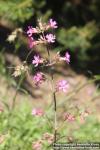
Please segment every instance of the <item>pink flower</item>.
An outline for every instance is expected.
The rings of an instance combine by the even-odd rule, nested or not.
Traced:
[[[47,34],[46,37],[47,42],[50,43],[54,43],[55,41],[55,35],[51,34]]]
[[[70,122],[75,121],[75,116],[69,113],[65,113],[64,116],[64,120],[66,120]]]
[[[58,82],[56,86],[57,91],[61,91],[66,92],[69,87],[69,85],[67,81],[66,80],[62,80]]]
[[[70,59],[70,54],[67,52],[66,52],[65,56],[65,60],[69,65]]]
[[[67,52],[66,51],[65,57],[60,57],[59,55],[59,60],[62,61],[63,60],[67,62],[69,65],[70,59],[70,54]]]
[[[50,27],[53,28],[57,28],[58,26],[57,27],[57,22],[55,21],[52,20],[54,19],[50,19],[49,22]]]
[[[31,37],[33,33],[38,33],[38,32],[36,28],[32,28],[32,26],[28,26],[28,28],[27,33],[29,37]]]
[[[37,86],[42,83],[42,81],[46,80],[45,79],[44,76],[42,72],[37,72],[33,77],[33,79],[35,83],[36,86],[37,84]]]
[[[46,132],[43,136],[43,140],[48,140],[46,141],[50,144],[53,143],[54,137],[54,135],[47,132],[47,134]]]
[[[42,150],[42,141],[40,140],[37,141],[32,144],[32,149],[35,150]]]
[[[44,111],[40,108],[34,108],[32,111],[32,115],[35,116],[43,116],[44,115]]]
[[[32,65],[33,63],[36,68],[39,64],[43,63],[43,61],[40,57],[39,55],[35,55],[33,60],[32,63]]]
[[[37,45],[37,42],[31,37],[29,37],[28,41],[30,49],[31,48],[36,45]]]

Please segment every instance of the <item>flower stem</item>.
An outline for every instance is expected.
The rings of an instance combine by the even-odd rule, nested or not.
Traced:
[[[56,95],[54,91],[53,95],[54,107],[54,143],[56,143],[57,139],[57,115],[56,110],[57,112],[56,99]]]
[[[56,97],[56,93],[54,89],[54,76],[52,70],[52,66],[51,66],[50,71],[51,78],[52,82],[51,80],[52,88],[52,92],[54,107],[54,143],[56,143],[57,139],[57,108]],[[51,63],[51,58],[49,49],[47,46],[48,58],[51,65]]]

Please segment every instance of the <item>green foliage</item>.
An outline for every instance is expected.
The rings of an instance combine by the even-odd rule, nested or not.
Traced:
[[[32,148],[32,142],[33,142],[41,138],[44,133],[48,131],[49,132],[51,132],[51,130],[48,126],[48,124],[45,124],[45,119],[40,117],[34,117],[31,115],[31,111],[32,109],[29,104],[30,103],[24,103],[26,104],[22,104],[20,108],[19,107],[14,111],[10,114],[9,113],[6,109],[2,112],[0,114],[0,135],[4,135],[5,136],[4,140],[0,146],[0,150],[19,150],[17,149],[24,150],[31,150]],[[44,148],[45,150],[45,147]]]
[[[31,17],[33,12],[32,8],[30,7],[32,4],[32,0],[25,1],[23,0],[17,0],[19,1],[12,0],[14,1],[4,0],[6,1],[1,1],[0,4],[0,9],[1,7],[0,13],[0,17],[2,17],[4,19],[10,19],[10,20],[23,22],[27,19]]]
[[[31,108],[30,103],[27,102],[29,101],[24,101],[24,103],[21,103],[19,108],[19,106],[15,107],[17,108],[10,114],[9,115],[9,110],[8,112],[5,106],[4,112],[0,112],[0,135],[2,135],[4,136],[4,140],[3,141],[0,145],[0,150],[9,150],[7,149],[14,150],[19,150],[17,149],[24,150],[31,150],[32,148],[32,142],[37,140],[40,139],[41,139],[42,135],[46,132],[52,133],[52,131],[46,122],[45,118],[41,117],[33,117],[31,114],[32,106]],[[85,124],[82,125],[76,130],[72,127],[73,129],[72,136],[80,142],[94,142],[92,141],[98,142],[100,138],[99,127],[100,127],[100,123],[96,118],[92,116],[93,117],[89,117]],[[63,136],[67,136],[70,131],[70,126],[67,122],[66,127],[64,127],[61,131],[61,135]],[[52,148],[48,148],[48,144],[46,142],[43,146],[43,150],[52,150]],[[66,142],[66,140],[62,139],[60,139],[59,142]]]
[[[5,60],[3,56],[3,49],[2,52],[0,54],[0,73],[1,75],[5,75],[6,71],[5,64]]]
[[[63,2],[59,0],[52,1],[38,0],[1,0],[0,3],[0,19],[5,21],[8,20],[12,21],[13,23],[18,25],[19,26],[21,22],[21,27],[27,20],[27,26],[30,24],[35,25],[32,23],[37,21],[41,16],[45,22],[46,21],[52,16],[58,23],[58,31],[57,33],[58,37],[57,41],[59,45],[58,49],[63,50],[69,48],[72,53],[74,54],[77,53],[77,57],[77,59],[82,60],[84,61],[83,65],[89,61],[94,59],[98,61],[98,56],[100,53],[98,50],[97,53],[93,52],[98,48],[99,50],[100,46],[99,41],[100,35],[98,31],[99,30],[100,18],[98,14],[100,13],[100,2],[97,0],[89,2],[87,1],[81,1],[79,0],[78,2],[74,0],[72,1],[63,1]],[[90,54],[91,52],[95,53],[92,58]],[[32,22],[28,22],[30,19]],[[78,50],[78,54],[77,52],[77,48]]]
[[[100,81],[100,75],[95,75],[94,78],[98,81]]]
[[[3,1],[5,0],[1,0],[0,3],[0,17],[3,19],[7,19],[12,21],[16,23],[22,22],[21,23],[25,22],[25,20],[27,20],[35,14],[37,10],[41,8],[45,3],[45,1],[41,0],[43,1],[37,0],[39,1],[31,0],[10,0],[12,1],[7,0]]]
[[[90,141],[95,142],[99,142],[100,136],[100,132],[99,128],[100,126],[100,122],[98,122],[95,116],[91,116],[93,117],[89,117],[88,121],[86,121],[88,122],[81,126],[81,128],[77,131],[78,130],[74,131],[74,134],[73,134],[76,138],[78,141],[85,142],[92,142]]]
[[[59,29],[58,34],[58,41],[62,46],[63,49],[70,48],[71,50],[71,51],[75,52],[75,50],[79,49],[78,53],[79,57],[81,54],[82,58],[80,59],[84,58],[86,50],[87,51],[90,47],[91,49],[92,44],[91,41],[94,37],[98,31],[97,27],[95,23],[96,22],[91,22],[87,24],[83,27],[78,27],[74,26],[69,29],[64,29],[66,28]]]

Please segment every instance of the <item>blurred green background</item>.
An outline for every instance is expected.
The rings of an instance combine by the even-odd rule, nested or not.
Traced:
[[[54,18],[58,23],[59,28],[56,32],[57,36],[57,40],[55,49],[64,50],[68,49],[70,50],[73,57],[71,58],[73,58],[71,63],[73,68],[77,71],[90,70],[94,73],[96,74],[100,73],[99,62],[100,64],[100,41],[99,43],[100,35],[100,29],[99,31],[100,25],[100,1],[96,0],[89,0],[91,1],[83,0],[16,0],[1,0],[0,3],[0,26],[1,33],[0,38],[1,44],[11,30],[17,27],[23,28],[25,32],[26,31],[28,25],[32,25],[35,26],[36,24],[37,19],[41,17],[44,21],[46,21],[50,18]],[[6,28],[6,31],[4,31],[4,28]],[[3,48],[3,46],[0,47]]]

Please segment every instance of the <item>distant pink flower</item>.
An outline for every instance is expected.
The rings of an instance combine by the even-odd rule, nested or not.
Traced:
[[[70,59],[70,55],[67,51],[64,57],[60,57],[59,55],[59,60],[62,61],[63,60],[67,62],[69,65]]]
[[[47,42],[50,43],[54,43],[55,41],[55,35],[51,34],[47,34],[46,37]]]
[[[37,84],[37,86],[42,83],[45,79],[43,73],[41,72],[37,72],[33,77],[33,79],[36,86]]]
[[[33,60],[32,61],[32,65],[33,63],[36,68],[39,64],[43,63],[43,61],[40,57],[39,55],[35,55]]]
[[[86,118],[87,118],[90,113],[88,110],[86,110],[80,114],[80,121],[82,124],[85,123]]]
[[[55,90],[60,91],[66,92],[69,87],[69,85],[67,81],[65,80],[61,80],[57,83],[56,88],[57,89]]]
[[[57,28],[58,26],[57,27],[57,22],[55,21],[52,20],[54,19],[50,19],[49,22],[50,27],[53,28]]]
[[[3,112],[4,111],[3,107],[0,106],[0,112]]]
[[[32,48],[33,46],[37,45],[37,42],[31,37],[28,38],[29,47]]]
[[[28,26],[28,28],[27,33],[29,37],[31,37],[33,33],[38,33],[37,29],[32,27],[33,26]]]
[[[65,56],[65,60],[69,65],[70,59],[70,54],[67,52],[66,52]]]
[[[66,120],[70,122],[75,121],[75,116],[69,113],[65,113],[64,116],[64,120]]]
[[[42,150],[42,142],[39,140],[35,142],[32,144],[32,149],[35,150]]]
[[[43,140],[48,140],[46,141],[50,144],[53,143],[54,139],[54,135],[47,132],[47,134],[46,132],[43,136]]]
[[[40,108],[34,108],[32,111],[32,115],[35,116],[43,116],[44,115],[44,111]]]
[[[90,89],[89,87],[87,91],[90,96],[92,96],[92,95],[94,92],[94,88],[92,86]]]

